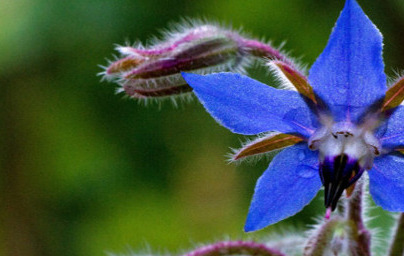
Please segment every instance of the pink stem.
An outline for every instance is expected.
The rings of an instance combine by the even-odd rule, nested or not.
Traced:
[[[225,242],[220,242],[213,244],[201,247],[182,256],[214,256],[237,255],[244,255],[265,256],[286,256],[278,250],[271,248],[267,247],[266,245],[253,242],[237,241],[227,241]]]

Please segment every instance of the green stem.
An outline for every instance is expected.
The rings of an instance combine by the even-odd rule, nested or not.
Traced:
[[[356,185],[356,189],[351,197],[348,202],[346,218],[351,228],[349,235],[349,250],[352,256],[353,255],[370,256],[371,254],[370,248],[371,242],[371,234],[366,228],[364,224],[362,216],[363,214],[362,204],[364,181],[358,181]]]
[[[396,229],[392,244],[391,245],[389,255],[390,256],[404,255],[404,214],[402,213],[401,213],[398,220]]]
[[[334,236],[336,228],[344,222],[343,219],[337,216],[325,221],[319,228],[312,237],[310,237],[304,249],[303,256],[321,256],[326,255],[326,253],[330,248],[330,243]]]

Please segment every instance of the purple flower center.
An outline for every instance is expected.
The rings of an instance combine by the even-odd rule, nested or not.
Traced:
[[[373,131],[365,126],[357,126],[349,122],[342,122],[334,123],[333,121],[326,123],[313,134],[309,140],[309,148],[312,150],[319,150],[320,169],[319,170],[321,180],[325,190],[325,206],[334,210],[340,197],[345,189],[349,188],[353,184],[360,178],[364,171],[372,168],[374,157],[380,154],[381,150],[380,141],[373,135]]]
[[[331,208],[333,211],[336,207],[337,203],[344,190],[349,187],[360,178],[364,171],[364,168],[361,168],[359,164],[357,159],[352,158],[345,154],[343,154],[333,157],[326,157],[320,166],[319,172],[325,191],[325,204],[326,208],[332,207]]]

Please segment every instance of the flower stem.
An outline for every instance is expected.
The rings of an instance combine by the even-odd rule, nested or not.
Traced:
[[[337,216],[325,221],[314,234],[313,236],[309,238],[308,242],[305,246],[303,256],[320,256],[325,255],[328,249],[330,249],[330,243],[334,235],[336,228],[341,224],[343,220],[338,216]]]
[[[256,40],[244,39],[243,44],[244,42],[244,47],[248,48],[252,54],[258,57],[263,57],[280,59],[281,60],[285,59],[285,56],[284,56],[277,50],[266,44]]]
[[[284,256],[286,255],[277,250],[272,248],[267,247],[266,245],[253,242],[237,241],[228,241],[224,242],[220,242],[213,244],[201,247],[193,251],[183,255],[184,256],[214,256],[235,255],[272,256]]]
[[[350,225],[351,230],[349,236],[349,251],[353,255],[371,256],[370,246],[371,242],[371,234],[366,228],[364,224],[362,216],[363,214],[362,204],[364,181],[358,181],[356,185],[356,189],[348,202],[347,211],[346,217]]]
[[[296,67],[292,60],[288,59],[288,57],[284,55],[278,50],[269,45],[259,41],[250,39],[242,39],[241,42],[242,42],[242,46],[246,49],[248,53],[256,57],[266,58],[278,60],[282,61],[292,67]]]
[[[401,213],[398,220],[396,229],[392,244],[391,245],[389,255],[391,256],[400,255],[404,255],[404,214],[402,213]]]

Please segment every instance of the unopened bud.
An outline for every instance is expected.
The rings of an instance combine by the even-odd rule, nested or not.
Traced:
[[[174,51],[169,52],[169,55],[154,59],[151,59],[143,64],[133,69],[123,77],[126,79],[150,79],[179,74],[182,71],[197,71],[204,68],[215,67],[219,65],[228,65],[229,69],[238,65],[238,59],[242,59],[242,54],[239,50],[236,42],[231,39],[224,36],[195,40],[195,42],[186,43]]]
[[[165,39],[160,43],[145,49],[141,47],[120,46],[116,48],[121,54],[122,58],[110,63],[103,73],[105,77],[118,83],[128,95],[134,98],[155,98],[178,95],[193,91],[180,74],[181,71],[203,74],[219,71],[230,71],[243,72],[245,67],[253,57],[265,57],[273,59],[286,59],[279,52],[267,44],[245,38],[233,31],[210,25],[204,25],[183,29],[177,33],[168,33]]]

